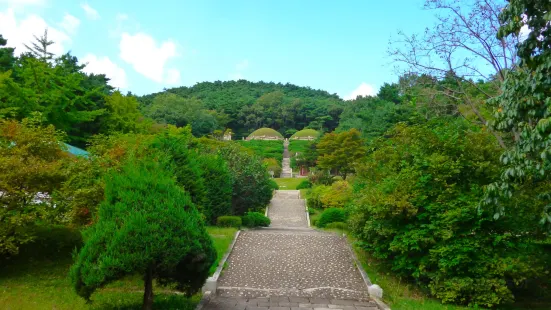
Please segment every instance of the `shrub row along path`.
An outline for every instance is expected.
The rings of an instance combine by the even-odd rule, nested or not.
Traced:
[[[277,191],[269,207],[269,215],[273,224],[268,228],[246,231],[241,233],[228,260],[228,265],[218,282],[218,289],[204,309],[213,310],[228,310],[235,309],[248,310],[259,309],[298,310],[331,309],[354,310],[371,310],[378,309],[368,296],[366,284],[355,266],[345,239],[335,234],[313,230],[308,227],[304,200],[300,199],[298,191]]]

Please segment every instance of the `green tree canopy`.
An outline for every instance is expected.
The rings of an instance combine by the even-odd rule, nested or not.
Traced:
[[[144,309],[151,309],[153,301],[153,279],[164,285],[175,284],[177,289],[182,290],[189,294],[196,292],[203,284],[216,257],[213,244],[202,223],[199,214],[188,196],[172,179],[170,171],[167,170],[161,153],[156,161],[149,159],[139,162],[131,161],[124,165],[120,172],[112,172],[106,177],[105,198],[100,209],[98,222],[84,232],[85,244],[76,257],[76,260],[69,273],[78,294],[89,300],[94,291],[129,274],[141,274],[144,278]]]
[[[359,131],[355,129],[338,133],[328,133],[322,137],[316,147],[318,154],[318,167],[325,169],[335,169],[345,180],[348,173],[349,174],[355,171],[355,166],[359,160],[365,157],[366,151],[363,140],[361,139]]]

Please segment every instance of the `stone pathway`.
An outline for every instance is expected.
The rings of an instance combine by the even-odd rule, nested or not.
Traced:
[[[243,231],[240,235],[227,262],[228,266],[223,272],[218,284],[218,289],[204,309],[210,310],[221,309],[254,309],[287,310],[296,309],[303,310],[312,309],[373,310],[379,308],[370,300],[366,286],[352,259],[345,239],[335,234],[318,231],[308,228],[304,203],[299,197],[299,191],[277,191],[269,208],[269,216],[272,220],[271,228]]]
[[[289,142],[288,140],[284,140],[284,150],[282,162],[282,171],[280,177],[283,178],[292,178],[292,169],[290,166],[290,154],[288,150]]]

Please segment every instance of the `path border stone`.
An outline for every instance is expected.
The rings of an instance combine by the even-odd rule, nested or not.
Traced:
[[[346,234],[343,233],[343,238],[346,238],[346,243],[349,249],[351,256],[367,287],[370,297],[377,305],[379,309],[384,310],[391,310],[391,308],[382,301],[382,290],[377,284],[373,284],[370,279],[368,275],[364,269],[356,254],[352,245],[349,241]],[[370,287],[376,287],[381,291],[381,296],[377,296],[372,294],[371,293]]]
[[[202,293],[203,295],[199,304],[197,305],[196,310],[200,310],[210,299],[211,294],[215,294],[217,289],[217,283],[226,262],[233,249],[238,238],[242,230],[238,230],[235,234],[233,240],[228,249],[224,255],[217,268],[215,272],[212,276],[208,278],[202,288]]]

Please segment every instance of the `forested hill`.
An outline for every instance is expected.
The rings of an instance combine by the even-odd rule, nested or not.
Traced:
[[[210,133],[217,129],[231,128],[236,138],[240,138],[261,127],[271,127],[288,136],[298,130],[308,127],[327,131],[331,131],[338,126],[339,117],[346,103],[335,94],[331,94],[326,91],[293,85],[269,82],[252,82],[244,80],[232,81],[201,82],[191,87],[180,87],[168,89],[163,92],[146,95],[138,98],[144,113],[158,122],[177,125],[191,124],[195,135],[202,135]]]

